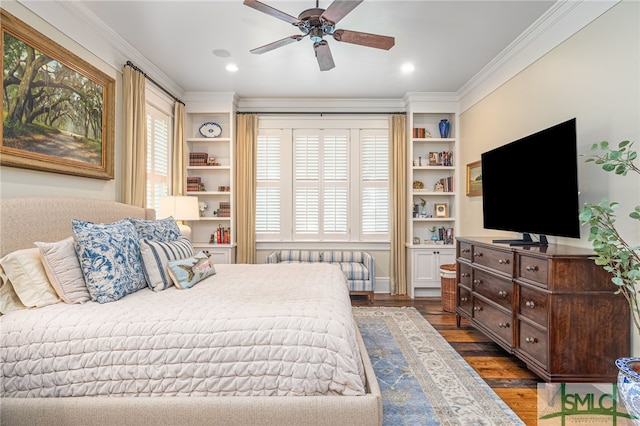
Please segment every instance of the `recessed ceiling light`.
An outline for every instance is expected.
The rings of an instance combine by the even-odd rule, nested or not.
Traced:
[[[219,57],[224,58],[231,56],[231,54],[229,51],[222,49],[217,49],[212,52],[215,56]]]
[[[238,71],[238,66],[235,64],[231,63],[226,66],[226,70],[230,72],[234,72]]]
[[[407,74],[412,73],[415,69],[414,65],[411,63],[406,63],[402,65],[401,69],[402,73]]]

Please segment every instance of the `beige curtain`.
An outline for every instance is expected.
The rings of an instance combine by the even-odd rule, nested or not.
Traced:
[[[172,175],[172,187],[173,195],[184,195],[186,174],[186,169],[184,161],[185,143],[184,123],[185,121],[185,105],[177,100],[174,105],[174,123],[173,140]]]
[[[406,194],[407,189],[406,152],[406,141],[405,114],[394,114],[389,117],[390,143],[389,161],[390,167],[390,194],[391,218],[390,287],[390,295],[407,295],[406,267],[406,252],[405,247],[407,207],[408,209]]]
[[[237,220],[236,229],[237,244],[236,263],[246,263],[251,264],[256,263],[255,218],[256,176],[256,159],[258,128],[258,116],[254,114],[238,114],[237,119],[237,137],[236,186],[236,216]]]
[[[123,176],[122,192],[123,202],[139,207],[145,207],[146,201],[146,112],[145,89],[145,77],[143,73],[135,70],[129,66],[125,66],[123,72],[123,112],[124,134],[122,170]]]

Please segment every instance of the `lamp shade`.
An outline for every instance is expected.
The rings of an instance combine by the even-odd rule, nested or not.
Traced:
[[[158,216],[161,218],[166,218],[171,216],[176,220],[186,221],[187,220],[199,220],[199,209],[198,198],[194,196],[167,196],[161,198],[159,212]]]

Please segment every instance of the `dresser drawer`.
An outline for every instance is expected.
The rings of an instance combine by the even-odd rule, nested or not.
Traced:
[[[458,246],[459,250],[458,256],[467,260],[470,261],[472,260],[472,244],[465,242],[458,242]]]
[[[541,364],[546,370],[548,366],[548,337],[547,333],[536,328],[524,322],[519,321],[519,350],[524,353]]]
[[[472,268],[470,265],[460,262],[458,264],[459,269],[458,278],[458,282],[468,288],[471,288],[471,284]]]
[[[476,323],[489,332],[497,336],[505,345],[510,347],[513,346],[513,334],[512,311],[506,312],[484,301],[474,297],[473,310],[473,318]]]
[[[509,275],[513,275],[513,255],[511,251],[503,251],[481,246],[474,245],[472,249],[472,255],[473,263],[478,264]]]
[[[516,276],[516,278],[520,278],[537,283],[544,287],[547,287],[548,277],[548,261],[545,259],[519,254],[517,254],[518,258]]]
[[[457,309],[460,314],[468,318],[471,318],[472,309],[471,294],[470,290],[464,287],[458,286],[458,292]]]
[[[548,324],[547,292],[536,290],[523,286],[519,286],[519,296],[518,311],[520,315],[546,328]]]
[[[476,269],[473,273],[473,292],[477,293],[493,301],[508,310],[512,310],[513,292],[513,285],[511,280],[500,278],[484,271],[478,270]]]

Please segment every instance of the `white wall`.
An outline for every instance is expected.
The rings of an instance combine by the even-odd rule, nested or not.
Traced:
[[[105,180],[50,173],[10,167],[0,167],[0,197],[5,198],[25,196],[73,196],[114,200],[118,200],[120,190],[117,183],[121,171],[119,157],[121,153],[120,147],[122,142],[120,121],[121,111],[119,99],[121,99],[121,74],[120,70],[123,64],[109,64],[92,54],[89,50],[62,33],[20,4],[12,0],[2,0],[2,7],[8,12],[40,32],[58,44],[87,61],[116,80],[116,118],[115,141],[115,180]]]
[[[597,19],[460,115],[460,165],[480,160],[481,153],[571,118],[577,117],[578,149],[580,154],[590,154],[590,144],[604,140],[616,143],[625,139],[635,141],[635,150],[640,150],[640,31],[638,25],[640,1],[631,0],[621,2]],[[581,202],[597,202],[604,197],[622,202],[627,211],[640,203],[640,180],[636,175],[625,178],[606,174],[593,164],[584,164],[584,158],[579,158],[579,180],[581,192]],[[482,198],[462,196],[460,202],[460,236],[496,235],[497,231],[485,230],[482,225]],[[553,153],[548,153],[543,163],[523,165],[523,174],[528,166],[531,173],[543,173],[550,168],[562,166],[553,162]],[[637,223],[633,224],[621,214],[619,220],[621,228],[633,240],[640,241],[640,230]],[[587,232],[583,229],[581,240],[565,238],[552,239],[553,242],[577,246],[590,246],[586,239]],[[540,200],[539,213],[547,216],[553,221],[553,209],[544,205],[544,200]],[[517,178],[514,182],[517,191]]]

